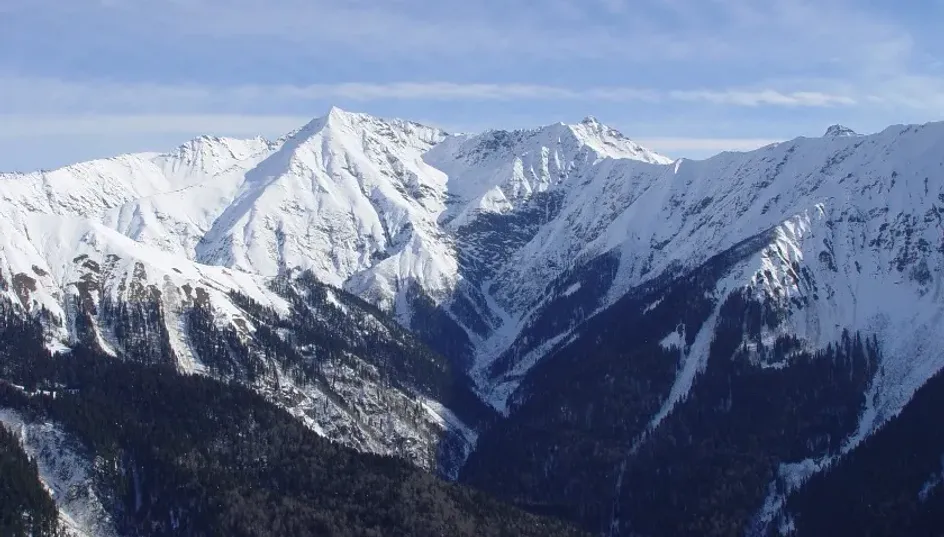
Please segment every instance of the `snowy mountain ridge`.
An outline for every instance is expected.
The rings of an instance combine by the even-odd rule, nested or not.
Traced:
[[[744,153],[724,153],[703,161],[673,160],[643,148],[590,116],[577,125],[558,124],[527,130],[455,135],[407,121],[381,119],[336,109],[277,140],[200,137],[166,154],[136,154],[82,163],[51,171],[0,176],[0,292],[26,312],[43,317],[52,347],[78,342],[83,319],[91,320],[91,335],[103,348],[118,352],[123,343],[104,312],[133,303],[159,304],[168,342],[183,370],[203,371],[186,323],[202,288],[219,327],[235,327],[247,339],[259,325],[231,296],[236,292],[287,318],[294,307],[270,286],[276,277],[310,271],[318,280],[366,299],[416,334],[467,371],[484,400],[507,413],[528,396],[518,388],[535,365],[580,337],[583,325],[627,295],[687,273],[750,239],[762,244],[722,277],[714,290],[719,306],[727,295],[746,289],[778,309],[781,320],[769,335],[793,334],[814,350],[839,340],[843,330],[859,330],[880,337],[884,365],[874,384],[857,439],[902,408],[914,391],[944,364],[932,351],[940,341],[941,210],[944,206],[944,124],[893,127],[865,137],[837,124],[821,138],[800,138]],[[683,397],[703,366],[715,327],[709,322],[683,346],[676,331],[657,336],[684,349],[686,357],[664,414]],[[366,425],[357,446],[383,452],[391,445],[373,425]],[[430,414],[429,423],[458,430],[474,445],[474,433],[444,411]],[[352,371],[336,364],[356,387]]]
[[[268,278],[290,269],[311,270],[320,280],[344,288],[393,313],[409,328],[412,310],[405,296],[411,282],[452,314],[482,358],[477,365],[481,369],[511,345],[517,330],[539,311],[546,286],[573,265],[615,251],[621,260],[607,303],[672,266],[692,266],[744,238],[779,225],[812,208],[828,209],[847,192],[839,183],[801,178],[811,162],[820,162],[819,173],[854,173],[861,166],[881,166],[881,162],[848,162],[849,157],[886,147],[909,130],[893,129],[867,139],[840,125],[829,127],[824,138],[784,142],[747,154],[729,153],[701,162],[671,160],[645,149],[590,116],[577,125],[556,124],[532,130],[455,136],[410,122],[380,119],[336,109],[276,141],[200,137],[165,155],[139,154],[75,165],[50,172],[0,176],[1,212],[28,234],[22,215],[30,213],[68,215],[91,219],[134,240],[203,265],[220,266]],[[469,232],[486,217],[511,216],[522,212],[543,196],[555,200],[545,205],[543,214],[498,255]],[[457,294],[471,294],[462,309],[474,311],[471,322],[449,307]],[[9,272],[28,273],[29,265]]]
[[[631,158],[663,163],[669,160],[641,147],[591,118],[572,126],[560,124],[530,131],[511,132],[495,131],[479,136],[454,136],[410,122],[383,120],[334,108],[326,115],[274,142],[262,139],[240,140],[204,136],[191,141],[166,154],[136,154],[78,164],[48,172],[0,175],[0,212],[23,233],[28,231],[23,218],[29,214],[72,216],[90,219],[134,240],[203,265],[218,265],[270,278],[288,269],[312,270],[321,281],[343,287],[396,314],[408,325],[411,311],[404,304],[405,282],[414,282],[437,303],[447,302],[461,281],[454,230],[479,213],[505,213],[537,193],[546,192],[589,163],[606,158]]]

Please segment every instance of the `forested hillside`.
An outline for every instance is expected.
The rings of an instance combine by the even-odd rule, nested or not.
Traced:
[[[35,462],[30,460],[21,447],[16,435],[0,424],[0,535],[12,537],[26,536],[33,537],[58,537],[61,533],[56,506],[41,483]]]

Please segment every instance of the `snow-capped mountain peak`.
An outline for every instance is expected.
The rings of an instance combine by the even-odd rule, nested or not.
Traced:
[[[824,135],[825,138],[844,137],[851,137],[858,136],[860,135],[850,128],[840,124],[835,124],[828,127]]]
[[[619,131],[600,122],[592,116],[588,116],[578,124],[569,127],[581,143],[591,148],[604,157],[628,159],[657,164],[669,164],[674,160],[643,147],[625,136]]]
[[[349,134],[354,134],[385,138],[401,146],[412,144],[427,149],[440,142],[447,135],[442,130],[415,122],[398,119],[386,119],[363,113],[351,112],[333,105],[326,114],[314,119],[299,130],[289,134],[288,137],[311,136],[324,130],[331,131],[345,131]]]
[[[331,126],[336,127],[353,126],[376,118],[363,114],[347,111],[333,105],[326,114],[313,119],[291,136],[296,136],[303,133],[310,135],[320,131]]]
[[[604,159],[632,160],[656,164],[669,164],[672,160],[640,146],[617,131],[589,117],[579,124],[557,123],[533,129],[487,131],[479,135],[451,136],[424,155],[426,162],[447,174],[450,206],[442,221],[454,228],[467,225],[480,213],[506,213],[526,203],[536,195],[576,184],[573,179],[580,176],[582,170]]]
[[[197,258],[205,263],[220,264],[271,276],[289,269],[311,270],[322,280],[338,286],[348,286],[385,308],[393,308],[401,279],[416,278],[426,283],[431,294],[441,296],[454,281],[455,268],[452,254],[435,232],[435,219],[444,208],[445,176],[422,161],[422,155],[447,136],[438,129],[400,120],[387,120],[334,108],[326,115],[316,119],[284,139],[280,148],[245,174],[246,180],[232,203],[219,216],[197,246]]]

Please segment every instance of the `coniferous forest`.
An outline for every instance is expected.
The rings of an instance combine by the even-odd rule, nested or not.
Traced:
[[[919,390],[903,412],[856,449],[820,474],[816,475],[789,500],[789,508],[797,514],[794,523],[800,535],[861,535],[865,536],[944,535],[944,429],[940,420],[944,407],[944,374],[939,373]]]
[[[36,465],[23,450],[17,437],[4,426],[0,424],[0,535],[8,536],[57,537],[60,533],[57,508],[40,481]]]

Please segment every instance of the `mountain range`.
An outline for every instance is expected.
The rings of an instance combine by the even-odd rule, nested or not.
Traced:
[[[909,446],[916,439],[890,435],[903,420],[923,423],[920,392],[936,389],[944,363],[944,324],[941,279],[944,275],[944,123],[893,127],[867,137],[835,124],[820,138],[798,138],[747,152],[726,152],[705,160],[671,159],[640,146],[594,118],[526,130],[454,134],[408,121],[390,120],[335,109],[277,140],[200,137],[166,153],[129,154],[30,174],[0,174],[0,312],[40,327],[42,347],[65,356],[79,348],[130,362],[247,386],[324,437],[356,450],[399,458],[532,511],[561,518],[594,533],[609,535],[820,535],[829,511],[811,498],[872,470],[865,453]],[[944,445],[933,445],[925,458],[902,463],[904,477],[868,500],[874,506],[917,514],[898,525],[925,524],[944,499],[941,474]],[[4,419],[25,431],[20,413]]]

